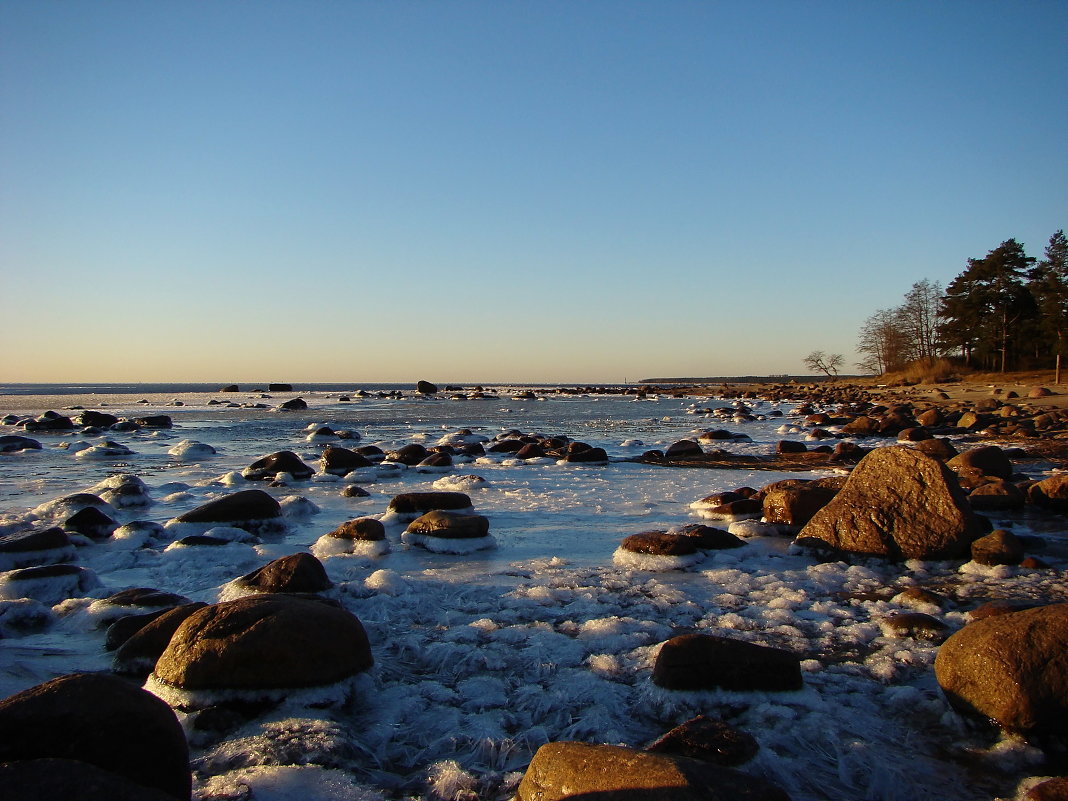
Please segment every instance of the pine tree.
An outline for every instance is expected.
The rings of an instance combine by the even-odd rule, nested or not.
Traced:
[[[1035,302],[1037,317],[1032,330],[1035,341],[1035,356],[1048,364],[1047,359],[1062,355],[1065,336],[1068,331],[1068,241],[1063,230],[1058,230],[1050,239],[1045,251],[1045,257],[1028,274],[1028,288]]]

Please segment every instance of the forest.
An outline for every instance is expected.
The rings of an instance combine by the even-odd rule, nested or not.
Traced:
[[[982,258],[968,258],[966,268],[945,287],[926,279],[915,282],[898,307],[878,310],[867,318],[860,329],[857,350],[862,358],[857,368],[878,375],[895,372],[912,363],[949,357],[965,368],[993,372],[1055,368],[1068,332],[1068,242],[1062,229],[1052,235],[1041,259],[1027,255],[1023,246],[1014,239],[1007,239]]]

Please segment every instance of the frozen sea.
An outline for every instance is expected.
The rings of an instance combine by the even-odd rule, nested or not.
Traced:
[[[154,505],[117,511],[117,519],[163,522],[224,493],[257,486],[290,503],[289,533],[262,543],[168,550],[119,539],[79,548],[77,563],[96,572],[102,586],[52,609],[53,624],[44,632],[24,635],[0,616],[0,698],[66,673],[111,668],[92,601],[129,587],[153,587],[210,603],[219,600],[221,585],[278,557],[307,549],[346,519],[383,515],[392,496],[402,492],[452,488],[460,476],[479,475],[486,485],[468,491],[477,512],[488,517],[496,548],[465,555],[436,554],[400,543],[397,528],[390,529],[391,553],[375,558],[344,555],[323,559],[341,601],[367,628],[377,662],[348,702],[325,711],[293,700],[220,739],[191,734],[196,799],[509,799],[533,752],[546,741],[577,740],[642,746],[696,714],[719,717],[757,737],[761,752],[743,769],[777,782],[795,799],[1013,799],[1041,774],[1041,754],[1023,741],[977,729],[950,711],[933,678],[937,642],[894,635],[881,621],[896,611],[928,611],[956,630],[966,622],[966,606],[911,608],[897,593],[916,584],[972,600],[1002,597],[1067,600],[1065,533],[1058,522],[1024,516],[994,518],[995,525],[1046,538],[1051,571],[940,562],[822,562],[792,547],[790,537],[749,530],[744,548],[715,552],[683,570],[640,570],[616,564],[612,555],[625,535],[702,521],[690,504],[713,492],[831,474],[661,467],[626,460],[708,429],[728,429],[749,439],[715,442],[715,447],[749,455],[771,455],[780,438],[804,439],[801,417],[791,414],[795,404],[747,401],[754,420],[735,416],[731,400],[658,396],[562,395],[537,387],[533,399],[519,399],[512,388],[493,388],[488,399],[358,396],[340,386],[299,393],[209,393],[196,388],[73,387],[45,398],[22,386],[0,395],[0,413],[29,414],[78,406],[128,417],[168,413],[174,428],[106,435],[133,453],[100,457],[83,434],[32,434],[45,449],[0,455],[0,524],[6,533],[33,521],[32,509],[64,495],[87,490],[113,474],[134,473],[148,483]],[[489,439],[506,430],[567,436],[607,449],[608,466],[581,466],[492,454],[441,473],[362,471],[356,481],[372,494],[364,499],[341,496],[346,480],[322,474],[278,488],[242,480],[240,471],[266,453],[292,449],[313,467],[327,442],[308,441],[318,425],[358,432],[360,445],[437,444],[464,428]],[[667,692],[650,683],[651,669],[661,642],[687,632],[720,633],[802,654],[805,689],[790,693]],[[211,445],[218,453],[197,459],[169,453],[185,440]],[[299,394],[310,408],[283,413],[272,407]],[[1040,478],[1049,467],[1032,463],[1024,468]],[[229,408],[233,402],[269,408]]]

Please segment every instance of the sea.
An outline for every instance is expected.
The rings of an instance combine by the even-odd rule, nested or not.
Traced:
[[[635,456],[714,429],[733,435],[706,446],[749,456],[770,456],[781,438],[812,442],[793,401],[558,391],[556,385],[490,386],[419,395],[411,384],[308,384],[281,393],[250,385],[232,393],[204,384],[0,385],[0,415],[31,416],[93,409],[128,418],[166,414],[174,427],[123,432],[33,433],[42,449],[0,454],[0,535],[50,525],[63,497],[92,490],[116,474],[134,474],[146,482],[152,505],[112,510],[118,523],[146,520],[163,524],[189,509],[242,488],[265,488],[286,507],[288,528],[282,536],[209,548],[120,537],[78,547],[76,559],[98,582],[72,598],[16,598],[0,572],[0,698],[69,672],[110,670],[99,600],[129,587],[152,587],[210,603],[220,600],[229,582],[281,556],[314,549],[319,539],[348,519],[387,516],[388,501],[401,492],[465,488],[476,512],[489,518],[491,547],[465,554],[431,552],[403,541],[403,526],[389,525],[390,552],[376,557],[337,553],[322,559],[339,601],[365,624],[375,656],[375,668],[324,706],[293,699],[225,733],[208,735],[189,726],[197,799],[254,798],[258,801],[511,798],[536,748],[550,741],[577,740],[641,747],[696,714],[717,717],[755,736],[761,750],[743,769],[778,783],[795,799],[1012,799],[1040,775],[1041,753],[1024,741],[975,729],[950,710],[932,675],[938,640],[897,635],[885,622],[897,611],[924,611],[954,630],[967,622],[965,603],[918,608],[899,593],[912,586],[936,587],[959,598],[1065,596],[1067,561],[1054,546],[1049,571],[936,562],[826,561],[793,546],[791,533],[750,521],[710,521],[694,504],[713,492],[844,473],[842,468],[808,471],[684,468],[642,463]],[[327,445],[395,447],[497,437],[509,431],[567,437],[606,449],[608,465],[580,465],[492,453],[441,472],[371,468],[344,479],[323,473],[267,488],[240,473],[263,455],[289,449],[313,468]],[[649,680],[658,649],[671,635],[709,632],[792,650],[801,657],[805,689],[790,693],[670,692]],[[629,559],[617,551],[623,537],[699,522],[736,531],[745,544],[683,564]],[[1063,527],[1022,515],[997,516],[994,524],[1062,543]],[[352,433],[344,440],[314,436],[323,427]],[[345,497],[341,491],[350,482],[365,488],[367,497]],[[283,412],[281,404],[300,396],[308,409]],[[1031,464],[1032,478],[1046,476],[1053,466]],[[12,422],[0,434],[24,433]]]

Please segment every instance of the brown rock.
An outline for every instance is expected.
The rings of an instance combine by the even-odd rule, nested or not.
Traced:
[[[192,791],[185,735],[173,711],[159,699],[119,678],[105,674],[71,674],[39,685],[0,701],[0,763],[51,758],[83,762],[179,799],[188,800]]]
[[[143,621],[135,631],[131,632],[118,647],[113,664],[113,670],[118,673],[145,676],[152,671],[157,661],[166,648],[178,627],[193,613],[207,606],[204,602],[194,602],[172,608]],[[124,623],[128,618],[124,618],[114,624],[112,628]],[[110,628],[108,634],[109,640],[112,636]],[[138,619],[148,617],[138,615]]]
[[[874,450],[857,465],[841,491],[804,526],[797,538],[802,545],[820,541],[837,550],[896,559],[946,559],[966,556],[972,540],[982,533],[982,521],[974,514],[951,472],[938,461],[906,446],[893,446]]]
[[[783,486],[773,485],[764,489],[762,511],[765,522],[794,526],[804,526],[821,509],[829,503],[838,493],[838,488],[825,486],[815,482],[799,482],[792,486]]]
[[[703,455],[703,451],[699,443],[692,440],[681,440],[670,445],[665,452],[665,458],[669,459],[684,458]]]
[[[154,676],[163,683],[187,690],[218,689],[250,690],[306,687],[331,684],[370,668],[373,660],[366,634],[360,621],[349,612],[331,603],[276,594],[251,596],[206,607],[194,613],[180,625],[155,666]]]
[[[1003,729],[1024,732],[1068,732],[1068,651],[1063,647],[1068,635],[1068,604],[1060,603],[991,617],[969,624],[949,638],[940,648],[935,661],[936,677],[951,704],[963,711],[972,712],[993,720]]]
[[[479,515],[456,513],[443,510],[432,510],[410,523],[406,530],[409,533],[448,539],[469,539],[487,536],[489,532],[489,523],[488,518]]]
[[[377,518],[364,517],[347,521],[333,530],[327,536],[342,539],[366,541],[377,541],[386,539],[385,527]]]
[[[1025,497],[1022,491],[1015,485],[1003,479],[991,479],[973,489],[968,498],[972,508],[980,511],[989,510],[1017,509],[1023,507],[1025,503]]]
[[[243,477],[249,480],[273,480],[281,473],[288,473],[295,479],[301,480],[309,478],[314,474],[314,470],[306,464],[292,451],[281,451],[269,455],[257,460],[242,472]]]
[[[1024,547],[1022,542],[1012,533],[1002,529],[998,529],[974,541],[971,545],[971,552],[972,560],[982,565],[1018,565],[1024,556]]]
[[[647,751],[687,757],[727,767],[735,767],[751,760],[759,750],[759,745],[752,735],[735,728],[724,722],[701,715],[674,728],[646,747]]]
[[[464,492],[419,492],[403,493],[393,497],[388,506],[388,510],[401,514],[423,513],[433,510],[455,510],[468,509],[472,506],[470,497]]]
[[[1059,512],[1068,511],[1068,474],[1057,474],[1030,486],[1027,493],[1027,497],[1030,503]]]
[[[648,531],[626,537],[620,544],[623,549],[634,553],[656,555],[682,556],[696,553],[698,549],[698,539],[687,535],[662,531]]]
[[[319,593],[334,587],[321,562],[310,553],[300,552],[274,560],[252,572],[236,580],[235,583],[249,590],[262,593]]]
[[[964,452],[952,458],[946,463],[949,468],[957,472],[973,469],[980,471],[984,475],[1006,479],[1011,478],[1013,471],[1012,465],[1002,449],[996,446],[982,446]]]
[[[779,788],[763,780],[731,769],[680,757],[610,745],[596,745],[574,742],[554,742],[543,745],[535,754],[518,788],[516,801],[560,801],[564,799],[608,801],[743,801],[789,801],[789,796]]]
[[[958,452],[949,439],[941,438],[933,438],[926,440],[920,441],[915,444],[915,449],[927,455],[942,461],[946,461],[956,456]]]
[[[802,689],[802,681],[799,658],[791,652],[730,638],[699,634],[676,636],[664,643],[657,657],[652,676],[653,683],[666,689],[681,690],[698,690],[709,689],[782,691]]]
[[[1029,789],[1024,797],[1024,801],[1068,801],[1068,776],[1059,776],[1040,783]]]

